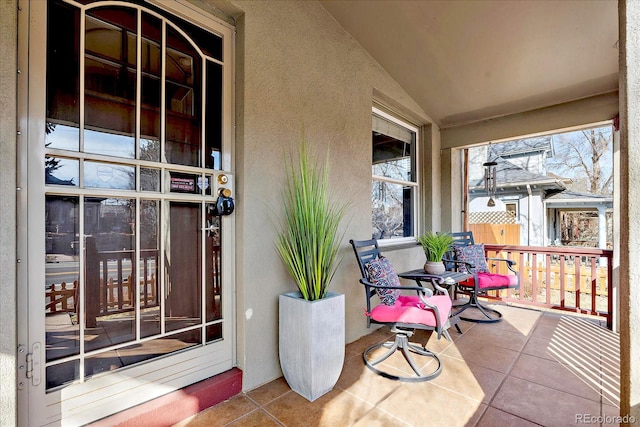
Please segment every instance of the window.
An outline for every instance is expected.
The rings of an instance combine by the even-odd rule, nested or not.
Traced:
[[[372,238],[377,239],[386,239],[416,236],[416,212],[418,188],[416,160],[416,145],[418,138],[418,129],[411,125],[373,107],[372,126]]]

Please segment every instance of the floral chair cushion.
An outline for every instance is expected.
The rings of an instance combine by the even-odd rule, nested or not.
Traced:
[[[401,286],[398,276],[390,261],[386,257],[380,256],[379,258],[372,260],[365,265],[369,278],[370,282],[379,286]],[[393,306],[400,295],[401,291],[398,289],[382,289],[376,288],[376,291],[382,303],[389,306]]]
[[[458,264],[460,272],[479,273],[488,273],[489,271],[485,255],[484,244],[474,244],[476,245],[456,246],[454,248],[457,260],[460,261],[466,262],[473,265],[473,268],[468,269],[466,264]]]

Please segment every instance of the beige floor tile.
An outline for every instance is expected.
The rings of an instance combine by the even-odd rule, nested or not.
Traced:
[[[413,426],[443,426],[450,427],[474,425],[487,407],[480,402],[439,387],[428,382],[423,383],[406,383],[380,403],[377,407]]]
[[[443,354],[463,360],[469,363],[471,363],[503,373],[507,373],[517,358],[519,354],[518,352],[494,345],[490,341],[478,339],[468,336],[464,336],[455,342],[455,344],[447,349]]]
[[[535,338],[531,337],[527,342],[522,350],[522,353],[550,360],[556,360],[556,357],[552,353],[549,346],[551,339],[549,338]]]
[[[600,388],[600,374],[599,367],[589,368],[574,367],[565,365],[558,362],[529,355],[523,354],[516,362],[510,374],[511,376],[536,383],[598,402],[600,402],[601,397]]]
[[[264,411],[259,409],[227,425],[226,427],[279,427],[282,425],[275,420]]]
[[[362,418],[358,419],[353,425],[359,427],[407,427],[411,425],[386,413],[378,409],[373,409],[365,414]]]
[[[416,375],[411,366],[405,358],[402,350],[396,350],[394,353],[382,362],[375,365],[375,368],[382,372],[386,372],[392,375],[412,377]],[[427,375],[437,369],[437,363],[434,356],[428,356],[409,351],[415,365],[423,375]],[[367,357],[370,362],[374,361],[387,353],[389,349],[382,347],[369,353]],[[422,348],[419,344],[415,344],[421,349]]]
[[[513,377],[508,377],[498,391],[490,406],[547,427],[560,427],[580,425],[577,421],[576,414],[600,414],[600,403],[599,403],[564,392]]]
[[[357,358],[353,358],[346,362],[341,375],[336,385],[336,389],[343,390],[365,401],[375,405],[400,386],[401,382],[388,379],[378,375],[366,367],[362,359]]]
[[[212,427],[223,426],[255,410],[259,407],[243,395],[239,395],[229,400],[207,409],[188,419],[176,425],[175,427]]]
[[[467,334],[467,336],[471,337],[514,351],[521,351],[527,340],[528,337],[514,330],[508,330],[504,328],[496,327],[497,324],[479,324],[478,326],[470,330]]]
[[[253,390],[246,393],[249,398],[259,405],[263,406],[288,392],[291,390],[284,377],[281,377]]]
[[[550,339],[554,336],[557,326],[556,324],[543,323],[541,320],[538,324],[533,331],[530,336],[533,338],[544,339]]]
[[[534,427],[538,425],[536,424],[508,413],[489,406],[476,426],[477,427],[494,427],[498,426],[505,427]]]
[[[379,342],[393,339],[394,334],[391,333],[388,327],[384,326],[376,330],[372,330],[370,333],[351,343],[346,345],[345,350],[345,357],[348,358],[360,354],[360,355],[370,346]]]
[[[492,370],[445,355],[441,355],[442,367],[442,373],[437,377],[431,381],[431,383],[471,398],[488,404],[505,377],[502,373]]]
[[[265,406],[263,409],[286,426],[325,426],[330,427],[351,425],[374,408],[374,406],[350,394],[335,389],[311,403],[294,392],[287,394]]]

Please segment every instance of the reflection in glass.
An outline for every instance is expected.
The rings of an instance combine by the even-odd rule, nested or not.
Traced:
[[[202,302],[201,287],[202,268],[201,263],[202,254],[201,233],[201,205],[194,203],[169,202],[168,228],[165,237],[165,314],[166,330],[171,331],[201,323],[201,306]]]
[[[47,36],[47,58],[46,77],[47,86],[46,93],[46,117],[47,117],[45,146],[52,148],[63,149],[75,151],[79,151],[79,142],[78,129],[80,120],[79,97],[79,33],[80,15],[78,9],[58,1],[52,1],[48,3]]]
[[[100,188],[130,190],[135,190],[135,167],[131,166],[89,161],[84,161],[84,188]]]
[[[85,129],[84,134],[84,151],[88,153],[100,154],[126,158],[133,158],[134,156],[135,140],[132,135],[120,135],[112,133],[95,131],[93,130]]]
[[[373,145],[372,174],[405,181],[415,181],[414,168],[416,133],[409,129],[374,114],[373,117],[373,126],[372,137]]]
[[[45,199],[45,247],[46,251],[45,260],[45,308],[46,361],[51,361],[79,353],[79,331],[77,305],[79,301],[78,287],[79,281],[79,255],[78,250],[79,220],[78,197],[48,195]]]
[[[207,343],[215,341],[217,341],[223,338],[223,325],[222,323],[218,323],[216,324],[207,326],[206,329],[206,341]]]
[[[85,349],[89,351],[128,341],[135,339],[135,311],[136,273],[132,267],[135,245],[135,199],[93,198],[85,198],[85,243],[86,247],[85,284]]]
[[[372,203],[373,207],[372,216],[372,225],[373,231],[371,236],[375,239],[384,239],[396,237],[407,237],[413,235],[413,226],[412,222],[413,214],[414,187],[380,181],[372,181]]]
[[[202,59],[189,41],[174,29],[170,27],[167,30],[166,67],[166,80],[165,84],[166,98],[166,158],[169,163],[192,166],[201,166],[202,92]]]
[[[46,379],[47,389],[49,389],[69,383],[79,379],[79,361],[77,359],[46,367]]]
[[[205,306],[206,322],[222,319],[222,299],[221,254],[221,225],[220,216],[213,215],[214,209],[214,204],[206,204],[207,220],[207,230],[205,236],[205,245],[206,249],[205,258],[205,277],[206,283]]]
[[[140,160],[159,161],[160,153],[160,141],[156,139],[140,139]]]
[[[159,302],[160,298],[159,287],[159,248],[160,202],[156,200],[140,200],[140,257],[139,274],[141,323],[140,328],[142,338],[161,333]]]
[[[157,192],[161,191],[160,182],[160,170],[157,169],[145,168],[140,167],[140,189],[143,191],[152,191]]]
[[[220,151],[222,147],[222,120],[223,116],[222,101],[223,78],[222,65],[207,61],[206,63],[207,81],[206,92],[206,103],[205,152],[210,154],[205,159],[206,163],[204,167],[221,170],[220,159]]]
[[[45,147],[50,148],[61,149],[75,151],[79,151],[79,129],[76,127],[59,124],[47,121],[45,131]]]
[[[45,156],[45,184],[50,185],[64,185],[77,187],[79,182],[79,160],[75,159],[69,159],[49,156]]]
[[[161,90],[162,86],[161,81],[162,60],[161,49],[161,31],[162,25],[159,19],[143,12],[141,29],[142,35],[141,63],[140,65],[142,74],[141,83],[141,89],[140,132],[142,136],[140,140],[140,160],[160,161],[160,124]]]
[[[134,136],[135,132],[136,72],[136,51],[137,13],[135,9],[123,7],[112,7],[108,8],[98,8],[87,11],[85,37],[85,126],[96,131],[85,130],[84,152],[131,158],[135,156]],[[108,132],[95,132],[102,129]]]
[[[104,352],[98,355],[86,358],[85,366],[86,378],[105,372],[112,371],[122,367],[128,366],[178,351],[201,344],[201,331],[199,328],[194,330],[179,333],[149,341],[138,343],[116,350]]]

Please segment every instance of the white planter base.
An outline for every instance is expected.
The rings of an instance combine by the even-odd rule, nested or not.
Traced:
[[[332,390],[338,379],[343,368],[345,349],[345,303],[343,294],[328,293],[324,299],[310,302],[303,299],[298,291],[279,295],[279,353],[281,367],[285,378],[292,390],[309,400],[313,401]]]

